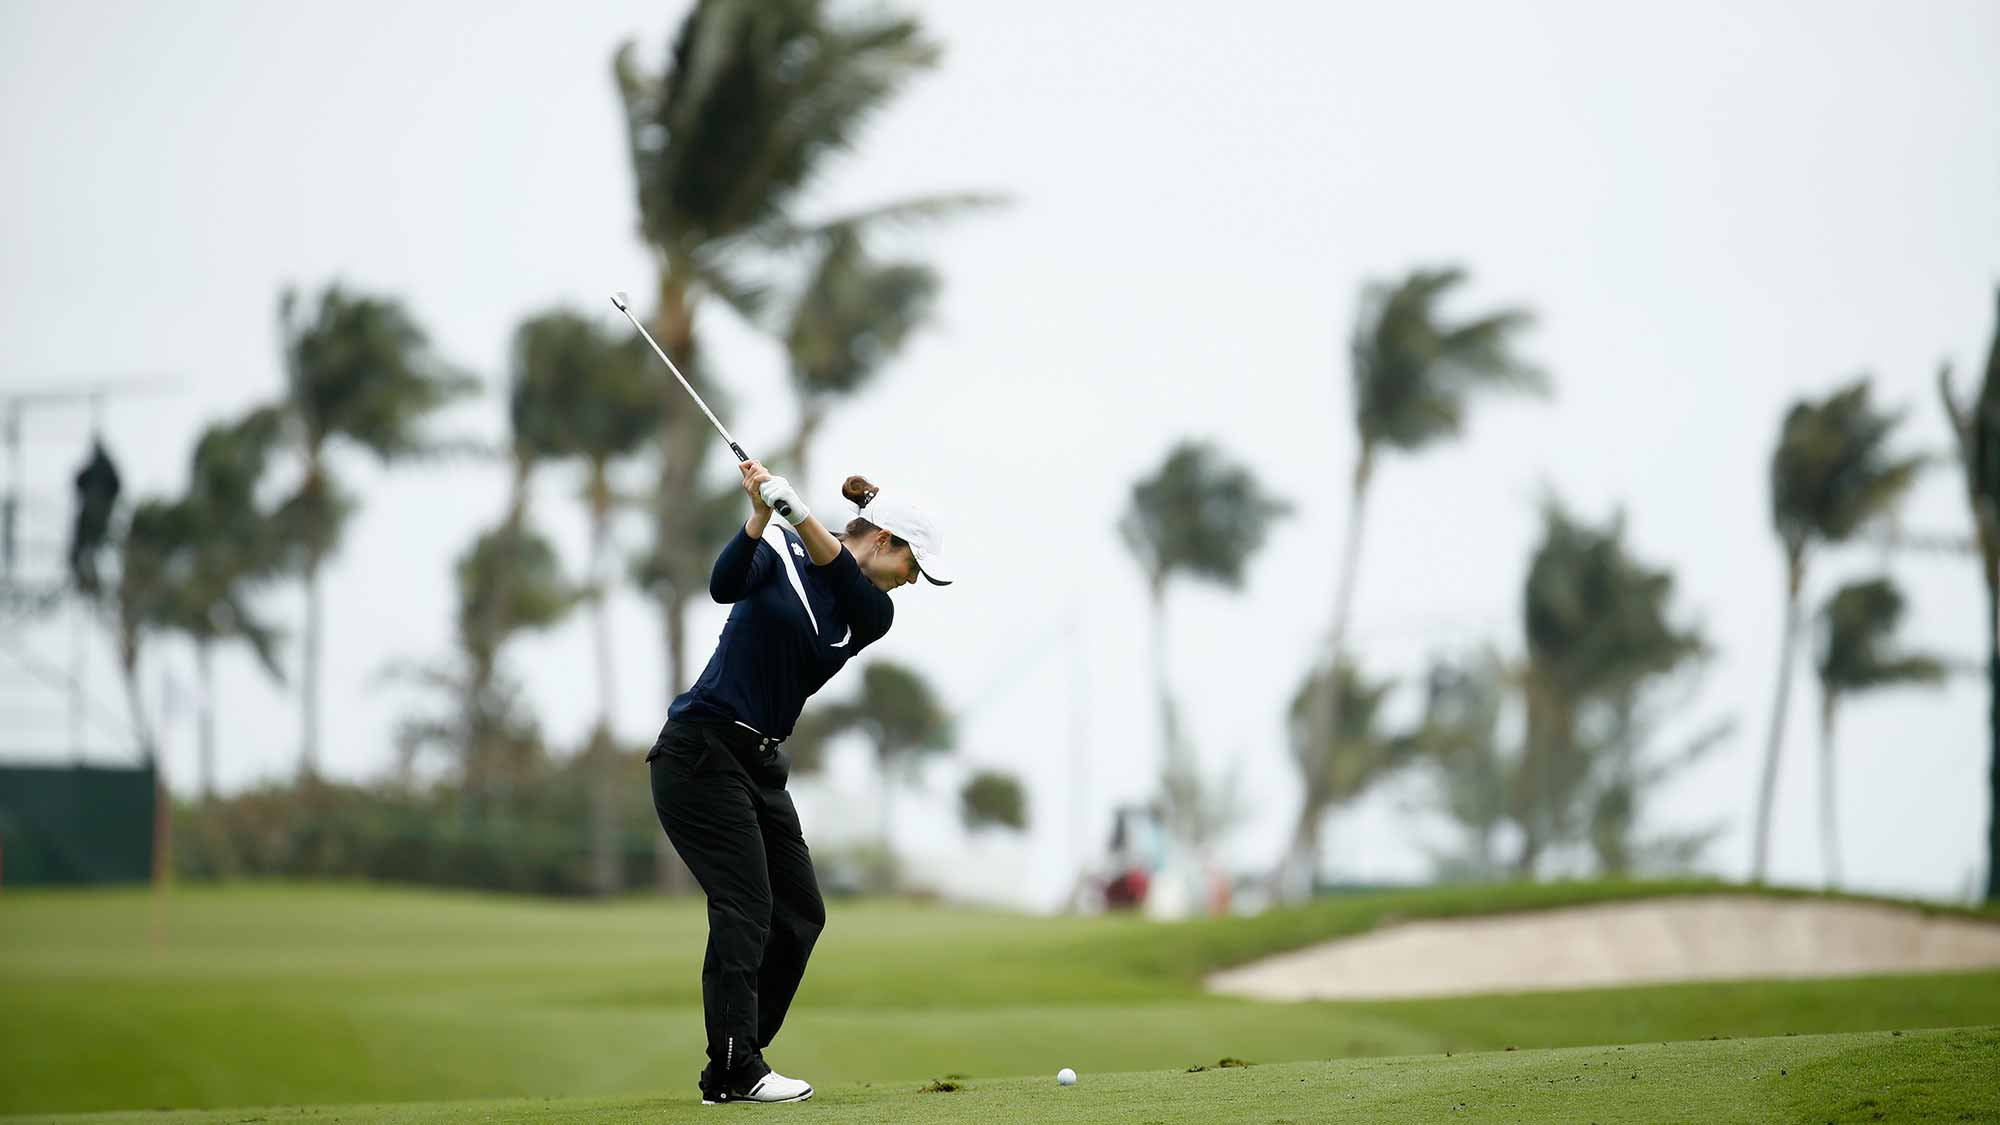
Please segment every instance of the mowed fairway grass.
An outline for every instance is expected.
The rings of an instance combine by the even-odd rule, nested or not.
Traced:
[[[1323,1121],[1690,1122],[2000,1120],[2000,1028],[1895,1032],[1312,1062],[1094,1075],[1065,1090],[1046,1077],[983,1081],[838,1085],[822,1089],[806,1104],[768,1108],[709,1108],[662,1097],[497,1100],[332,1106],[308,1106],[24,1119],[67,1125],[217,1125],[240,1122],[397,1125],[535,1125],[626,1125],[715,1120],[720,1113],[808,1122],[967,1123],[1027,1122],[1170,1125],[1247,1122],[1293,1125]]]
[[[832,903],[830,925],[772,1060],[823,1088],[814,1113],[852,1120],[992,1118],[1077,1112],[1067,1120],[1206,1120],[1255,1108],[1254,1120],[1317,1120],[1318,1111],[1289,1113],[1269,1084],[1285,1080],[1318,1098],[1409,1097],[1447,1080],[1510,1089],[1624,1044],[1696,1073],[1740,1050],[1745,1067],[1793,1059],[1819,1083],[1879,1056],[1876,1080],[1950,1092],[1958,1063],[1974,1058],[1994,1074],[1994,1034],[1887,1036],[1889,1031],[2000,1025],[2000,973],[1690,985],[1420,1001],[1276,1005],[1204,996],[1199,977],[1208,970],[1406,917],[1443,916],[1725,889],[1712,884],[1557,884],[1434,890],[1327,900],[1262,916],[1164,926],[1133,919],[1041,918],[901,903]],[[706,920],[699,903],[648,899],[584,904],[369,886],[177,887],[159,951],[150,946],[151,898],[143,889],[0,894],[0,1113],[201,1107],[317,1106],[531,1097],[535,1102],[344,1111],[346,1120],[658,1120],[693,1110],[702,1050],[699,974]],[[1046,1103],[1061,1065],[1085,1075],[1072,1101]],[[917,1096],[921,1083],[954,1074],[967,1090]],[[1185,1109],[1145,1103],[1184,1091],[1213,1091]],[[1255,1060],[1256,1068],[1184,1072],[1226,1057]],[[1622,1119],[1694,1116],[1664,1102]],[[1488,1099],[1476,1113],[1517,1118],[1526,1112]],[[1427,1116],[1474,1111],[1387,1100]],[[1560,1115],[1615,1117],[1579,1101]],[[1879,1033],[1851,1040],[1811,1038],[1842,1031]],[[1591,1047],[1581,1054],[1536,1054],[1551,1047]],[[1648,1098],[1687,1085],[1656,1081]]]

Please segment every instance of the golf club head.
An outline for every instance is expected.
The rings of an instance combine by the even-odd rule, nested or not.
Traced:
[[[629,312],[629,298],[627,293],[623,290],[614,292],[611,296],[612,302],[617,309],[622,312]]]

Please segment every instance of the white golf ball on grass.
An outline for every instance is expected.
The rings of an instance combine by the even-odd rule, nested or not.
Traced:
[[[1070,1068],[1065,1067],[1058,1072],[1057,1079],[1059,1085],[1066,1086],[1070,1086],[1075,1084],[1077,1080],[1076,1073]]]

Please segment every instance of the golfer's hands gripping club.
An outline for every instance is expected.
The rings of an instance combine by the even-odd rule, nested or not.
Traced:
[[[769,477],[759,485],[759,491],[767,504],[796,529],[802,527],[811,514],[789,481],[783,477]]]
[[[752,460],[739,463],[746,491],[750,494],[757,514],[767,517],[773,509],[794,528],[799,528],[810,516],[810,512],[790,482],[782,477],[772,475],[761,463]]]
[[[762,537],[774,512],[791,523],[804,545],[807,556],[814,566],[824,566],[833,561],[843,549],[839,540],[812,515],[789,482],[772,474],[758,461],[744,460],[738,464],[744,487],[753,502],[753,514],[745,529],[752,538]]]

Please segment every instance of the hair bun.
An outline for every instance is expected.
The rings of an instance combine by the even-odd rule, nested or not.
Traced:
[[[858,508],[864,508],[881,490],[858,474],[847,478],[842,487],[842,496]]]

